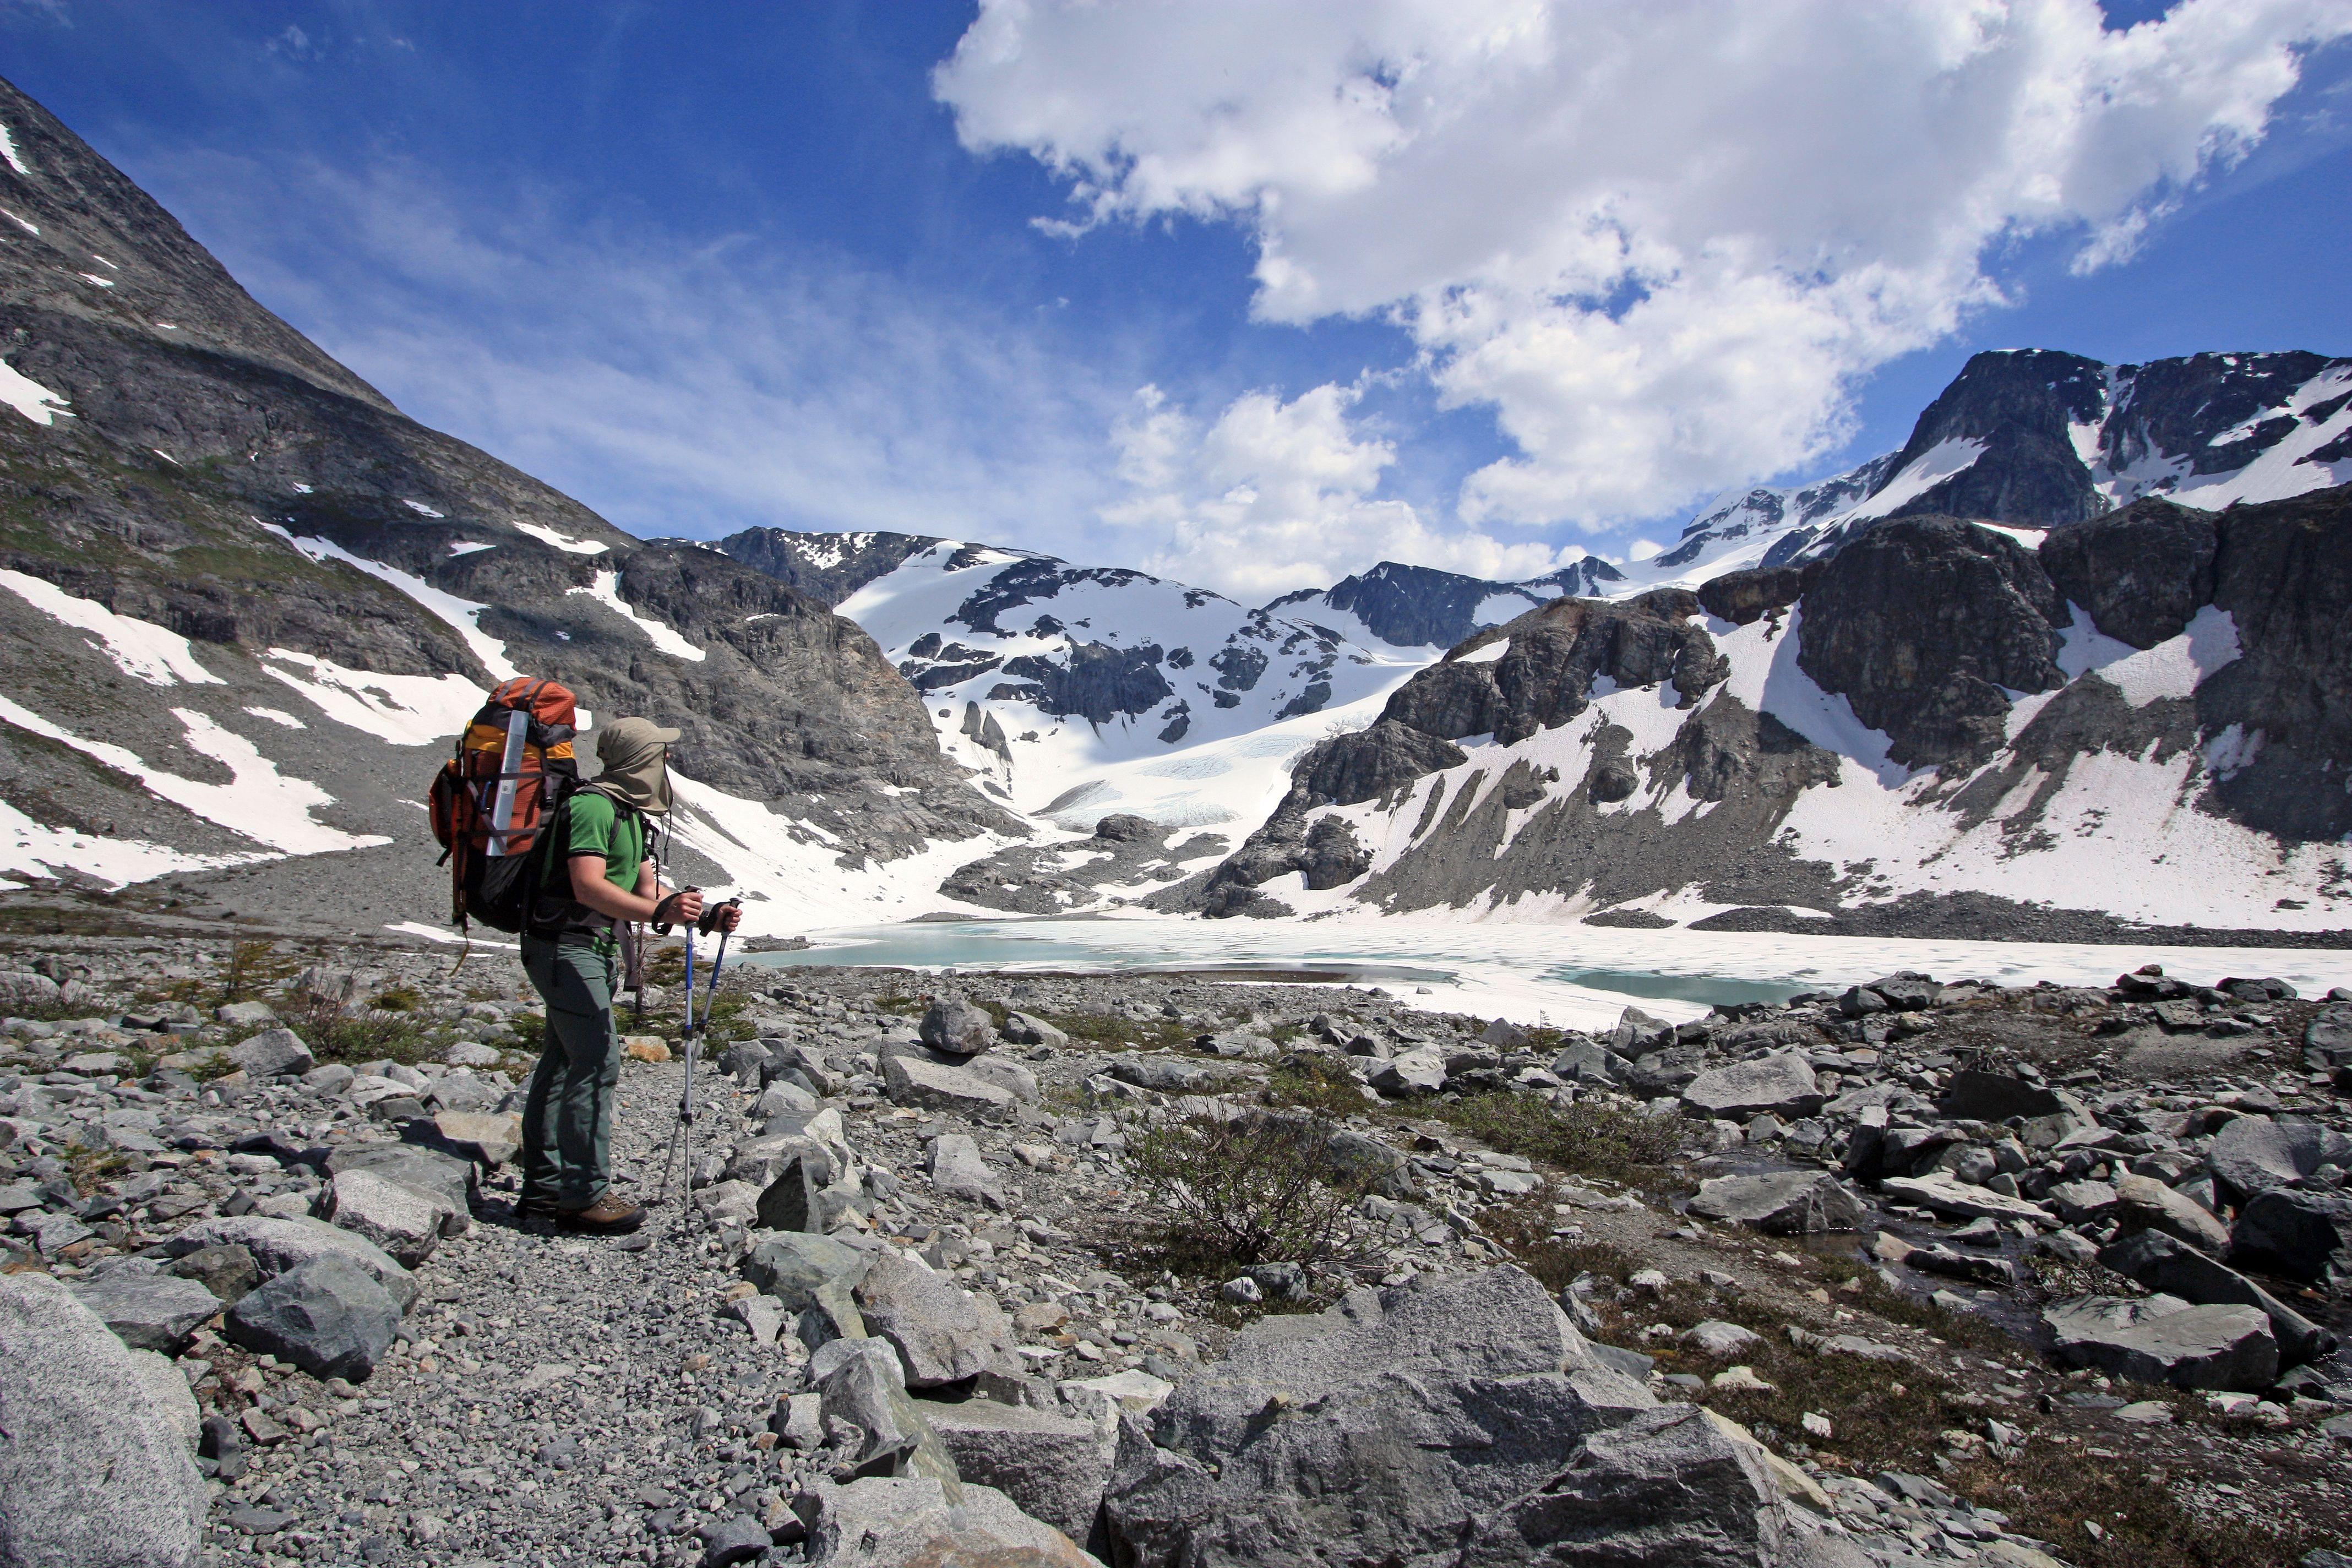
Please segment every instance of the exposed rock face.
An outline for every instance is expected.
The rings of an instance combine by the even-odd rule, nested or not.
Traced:
[[[1746,625],[1795,604],[1807,585],[1819,574],[1817,562],[1803,566],[1785,565],[1727,573],[1707,581],[1696,590],[1698,600],[1708,614],[1737,625]]]
[[[1365,731],[1319,742],[1307,754],[1294,773],[1295,784],[1316,804],[1352,805],[1375,798],[1391,787],[1465,761],[1467,756],[1451,742],[1386,716]]]
[[[1383,562],[1320,593],[1305,589],[1272,602],[1266,610],[1312,623],[1325,610],[1353,617],[1374,637],[1393,647],[1450,648],[1481,629],[1561,595],[1591,595],[1624,580],[1622,572],[1593,556],[1542,577],[1517,584],[1483,580],[1426,567]]]
[[[1160,668],[1165,652],[1157,643],[1125,648],[1088,641],[1072,646],[1059,661],[1034,655],[1013,658],[1003,665],[1003,673],[1034,684],[1032,690],[1022,693],[1043,713],[1054,716],[1076,716],[1098,725],[1110,722],[1116,716],[1148,712],[1174,692]]]
[[[2145,649],[2181,633],[2200,607],[2213,600],[2219,535],[2214,517],[2149,497],[2119,510],[2069,527],[2053,531],[2038,550],[2044,569],[2063,595],[2087,610],[2101,632]]]
[[[1907,518],[1878,525],[1831,559],[1805,596],[1799,666],[1825,690],[1845,696],[1863,722],[1889,735],[1891,757],[1908,765],[1973,764],[1988,759],[2001,742],[2010,703],[2002,689],[2042,692],[2063,685],[2055,628],[2070,622],[2064,605],[2032,551],[2005,535],[1950,518]]]
[[[867,584],[895,569],[912,554],[943,542],[937,538],[885,531],[842,533],[802,532],[770,527],[751,527],[715,542],[715,549],[783,583],[829,608],[837,606]]]
[[[2231,616],[2244,656],[2215,673],[2196,693],[2197,720],[2206,729],[2263,737],[2253,748],[2240,746],[2237,765],[2223,770],[2215,792],[2229,813],[2247,824],[2293,840],[2339,838],[2352,828],[2352,795],[2325,783],[2352,752],[2352,486],[2267,505],[2235,508],[2220,518],[2213,603]]]
[[[1909,440],[1895,459],[1895,473],[1946,442],[1974,442],[1982,453],[1959,472],[1897,508],[1895,515],[1946,514],[2010,521],[2032,519],[2033,527],[2067,523],[2095,516],[2108,506],[2074,447],[2070,426],[2098,422],[2105,410],[2105,367],[2080,356],[2048,351],[1978,353],[1918,419]]]
[[[1647,686],[1671,680],[1685,707],[1722,679],[1727,668],[1706,632],[1688,619],[1697,607],[1692,595],[1664,589],[1620,603],[1558,600],[1487,634],[1399,689],[1382,716],[1445,741],[1488,734],[1506,745],[1565,722],[1585,710],[1594,678],[1603,676],[1619,687]],[[1499,659],[1463,663],[1463,655],[1505,638],[1510,645]]]

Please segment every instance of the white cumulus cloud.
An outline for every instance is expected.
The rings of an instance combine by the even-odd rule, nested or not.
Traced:
[[[2022,236],[2072,236],[2079,270],[2126,258],[2179,195],[2260,141],[2312,46],[2352,32],[2352,0],[2184,0],[2158,19],[2109,30],[2095,0],[1655,0],[1637,6],[1536,0],[1205,0],[1179,5],[1064,0],[982,0],[982,13],[934,80],[970,149],[1026,151],[1066,179],[1076,208],[1064,228],[1178,214],[1247,226],[1257,246],[1255,313],[1272,322],[1386,314],[1409,329],[1444,401],[1490,408],[1517,452],[1471,475],[1459,505],[1472,523],[1607,523],[1663,513],[1703,493],[1813,461],[1851,434],[1850,388],[1870,369],[1941,339],[2002,295],[1987,258]],[[1353,479],[1382,448],[1342,440],[1324,454],[1341,465],[1315,493],[1364,514],[1378,507]],[[1321,418],[1269,397],[1219,420]]]
[[[1114,427],[1118,472],[1131,494],[1102,513],[1108,522],[1140,536],[1143,570],[1210,586],[1253,604],[1301,586],[1322,587],[1381,558],[1505,579],[1538,575],[1566,558],[1539,544],[1501,542],[1478,533],[1433,531],[1406,502],[1375,497],[1383,472],[1397,460],[1392,443],[1358,434],[1346,415],[1360,395],[1355,389],[1325,384],[1286,402],[1269,391],[1247,392],[1207,422],[1172,405],[1156,386],[1141,389],[1129,416]]]

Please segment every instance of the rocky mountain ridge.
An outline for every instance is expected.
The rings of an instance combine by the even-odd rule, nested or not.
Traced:
[[[2242,502],[2282,500],[2352,481],[2352,361],[2307,353],[2203,353],[2116,366],[2055,350],[1980,352],[1923,412],[1905,446],[1834,477],[1796,487],[1759,488],[1717,500],[1689,523],[1675,546],[1639,566],[1634,585],[1673,583],[1689,586],[1729,570],[1773,566],[1826,556],[1881,517],[1945,514],[2038,530],[2080,521],[2150,494],[2210,512]]]
[[[0,170],[0,784],[14,879],[103,886],[174,875],[211,908],[332,909],[338,921],[399,923],[442,909],[418,799],[444,745],[494,681],[523,668],[570,683],[592,712],[646,711],[679,726],[689,789],[678,836],[701,874],[801,904],[793,918],[888,899],[856,875],[957,841],[985,847],[1027,831],[938,753],[915,697],[865,632],[782,581],[711,550],[637,541],[558,492],[460,442],[424,428],[251,300],[168,215],[29,98],[0,82],[13,156]]]
[[[2352,735],[2346,606],[2352,604],[2352,489],[2207,513],[2154,497],[2043,534],[1934,515],[1885,519],[1824,560],[1734,574],[1617,601],[1560,600],[1475,637],[1400,687],[1370,729],[1322,742],[1298,763],[1286,798],[1242,850],[1207,878],[1160,896],[1217,913],[1444,910],[1738,929],[2095,934],[2125,924],[2347,943],[2352,899],[2344,840],[2352,815],[2338,761]]]

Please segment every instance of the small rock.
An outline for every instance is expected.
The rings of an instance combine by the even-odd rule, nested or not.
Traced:
[[[947,997],[933,1002],[921,1019],[919,1031],[922,1042],[932,1049],[967,1058],[989,1050],[997,1041],[997,1033],[990,1015],[963,998]]]
[[[966,1198],[1000,1210],[1008,1206],[1004,1192],[994,1173],[985,1163],[973,1139],[966,1134],[945,1134],[929,1142],[927,1152],[928,1174],[934,1189],[943,1196]]]
[[[1685,1332],[1683,1339],[1711,1357],[1719,1358],[1734,1354],[1761,1342],[1761,1336],[1740,1325],[1718,1320],[1703,1321]]]
[[[309,1047],[290,1030],[278,1026],[255,1035],[231,1047],[226,1055],[249,1077],[255,1079],[306,1073],[318,1064]]]

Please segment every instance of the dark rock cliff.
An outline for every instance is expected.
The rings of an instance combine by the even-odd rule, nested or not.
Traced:
[[[390,677],[455,672],[487,687],[492,675],[461,630],[419,600],[436,591],[480,606],[478,626],[520,668],[564,679],[596,713],[645,712],[682,726],[692,775],[736,794],[790,803],[795,814],[839,834],[848,853],[887,853],[1014,822],[974,794],[940,754],[918,699],[863,631],[780,581],[708,548],[638,542],[562,494],[457,439],[424,428],[252,300],[172,217],[30,99],[0,82],[0,109],[29,174],[0,165],[0,204],[18,218],[0,235],[0,352],[9,367],[62,400],[47,424],[0,408],[0,564],[194,638],[242,681],[274,647]],[[63,664],[26,645],[0,676],[26,706],[97,740],[177,728],[141,705],[167,701],[159,691],[78,689]],[[701,659],[675,656],[602,600],[607,594],[702,650]],[[308,742],[226,707],[219,721],[264,749]],[[413,810],[368,824],[404,843],[422,836]],[[336,551],[410,576],[417,594],[344,562]]]
[[[1901,518],[1880,524],[1829,561],[1803,596],[1800,665],[1824,690],[1845,695],[1862,721],[1888,734],[1892,759],[1909,765],[1982,762],[2000,744],[2009,702],[2001,689],[2042,692],[2063,684],[2055,628],[2068,623],[2067,610],[2032,550],[2005,534],[1949,518]]]

